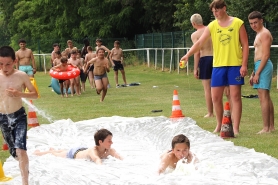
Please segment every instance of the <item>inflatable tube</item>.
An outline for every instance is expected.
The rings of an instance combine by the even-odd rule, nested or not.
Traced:
[[[60,71],[52,70],[51,68],[50,72],[50,76],[51,76],[56,79],[65,80],[71,79],[76,77],[80,74],[80,70],[78,68],[74,68],[72,65],[68,65],[67,70],[68,71]]]
[[[58,80],[54,78],[52,78],[51,81],[51,87],[53,88],[54,92],[58,93],[56,94],[61,94],[60,87]],[[68,94],[71,94],[71,91],[69,87],[68,92]],[[64,88],[64,92],[65,94],[65,90]]]

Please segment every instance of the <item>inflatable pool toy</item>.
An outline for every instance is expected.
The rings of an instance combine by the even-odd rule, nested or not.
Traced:
[[[40,98],[40,93],[39,95],[38,87],[34,78],[32,77],[30,77],[30,80],[32,84],[35,88],[38,94],[38,98]],[[30,91],[26,88],[25,87],[25,92],[27,93]]]
[[[62,80],[66,80],[71,79],[76,77],[80,74],[80,70],[79,69],[72,66],[73,65],[68,65],[67,70],[68,71],[60,71],[52,70],[51,68],[50,72],[50,76],[51,76],[56,79]]]
[[[186,63],[184,60],[180,61],[179,66],[179,67],[183,69],[184,68],[187,66],[187,61]]]
[[[51,81],[51,85],[50,85],[54,91],[55,92],[58,94],[61,94],[60,87],[58,80],[54,78],[52,78]],[[71,94],[71,91],[69,87],[68,92],[68,94]],[[66,90],[64,88],[64,94]]]

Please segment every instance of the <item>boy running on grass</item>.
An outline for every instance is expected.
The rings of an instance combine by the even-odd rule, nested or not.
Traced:
[[[100,94],[102,90],[102,93],[100,101],[102,103],[106,95],[107,91],[108,82],[107,73],[108,72],[110,71],[109,67],[108,60],[105,56],[105,51],[103,48],[99,48],[96,53],[97,55],[97,57],[90,60],[87,64],[85,71],[87,71],[89,65],[92,64],[94,65],[94,72],[93,70],[96,87],[96,90],[97,94]]]
[[[37,92],[35,88],[30,81],[29,76],[24,72],[13,68],[16,64],[16,59],[14,50],[9,46],[4,46],[0,48],[0,89],[0,125],[1,129],[4,139],[8,145],[10,154],[17,160],[19,161],[19,166],[21,174],[22,180],[22,185],[28,185],[29,167],[29,161],[28,156],[26,151],[27,119],[25,110],[22,104],[22,98],[29,98],[36,99],[38,96]],[[22,92],[22,86],[24,86],[28,89],[28,93]]]

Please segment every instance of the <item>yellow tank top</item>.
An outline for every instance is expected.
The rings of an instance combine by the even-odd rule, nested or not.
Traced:
[[[242,64],[242,50],[240,41],[239,36],[239,30],[243,23],[243,21],[235,17],[234,18],[231,24],[232,25],[230,25],[226,27],[222,27],[218,24],[217,20],[212,21],[208,26],[211,34],[211,38],[213,43],[213,67],[230,66],[241,66]]]

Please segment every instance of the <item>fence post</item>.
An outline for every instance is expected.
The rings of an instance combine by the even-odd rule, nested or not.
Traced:
[[[164,71],[164,49],[162,49],[162,71]]]
[[[148,67],[150,67],[150,61],[149,48],[147,48],[147,59]]]
[[[39,55],[39,70],[42,70],[41,61],[41,56]],[[40,53],[40,39],[38,39],[38,54],[41,54]]]
[[[157,68],[157,48],[155,48],[155,71]]]

